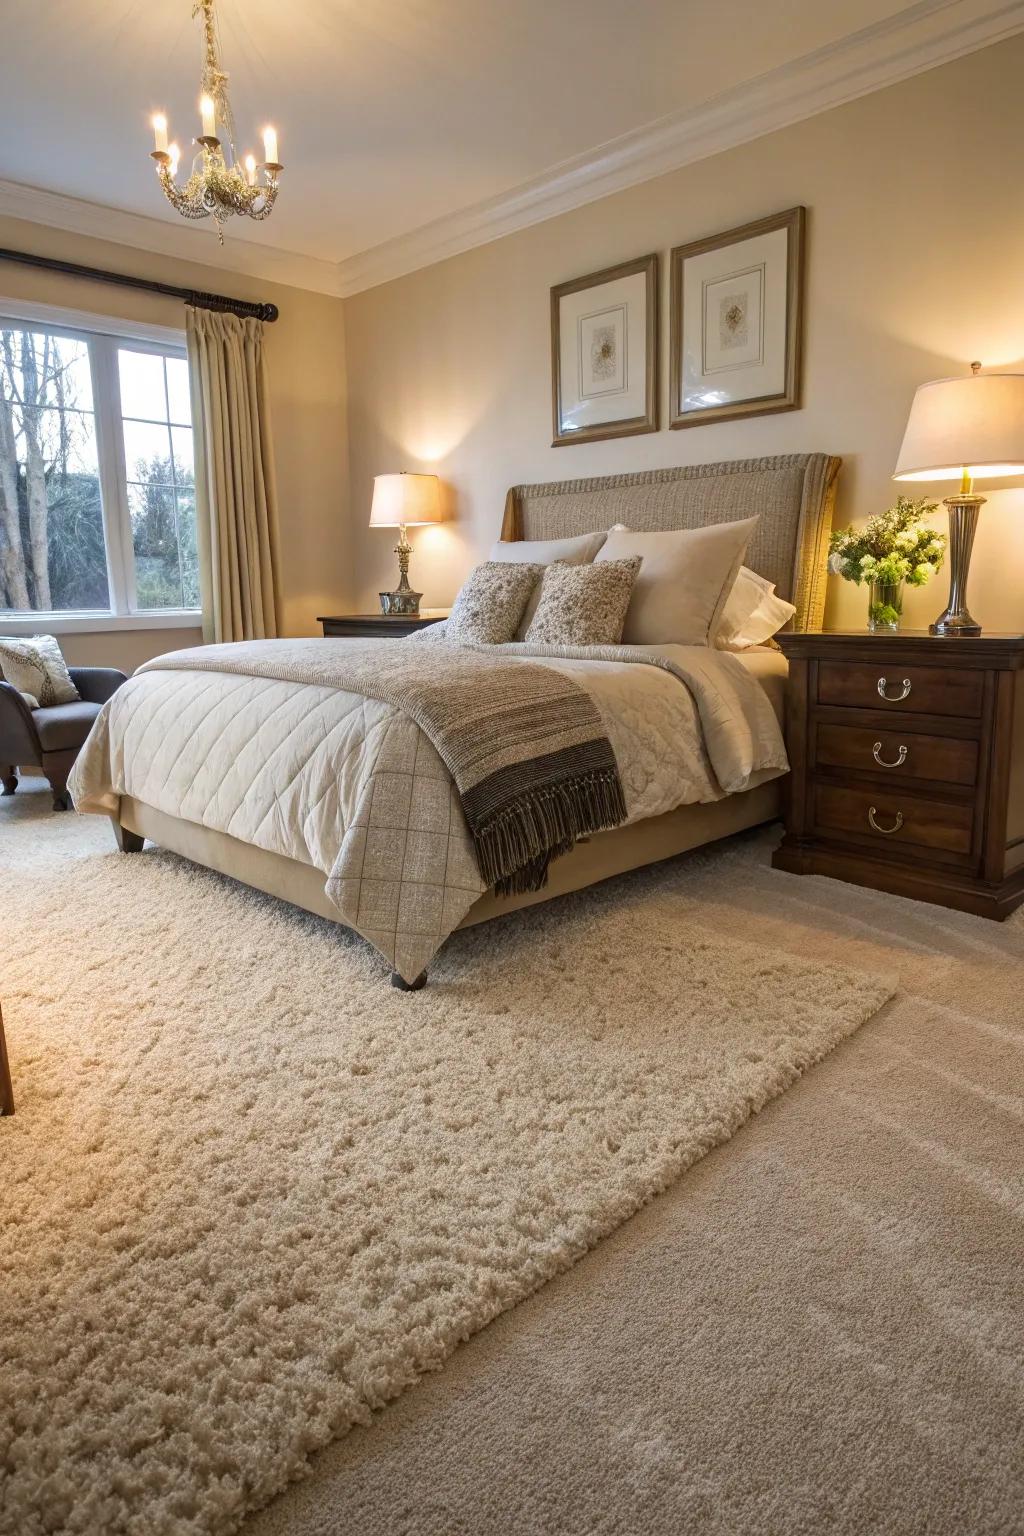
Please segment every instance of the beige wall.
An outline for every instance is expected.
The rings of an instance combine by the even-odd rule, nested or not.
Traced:
[[[353,543],[359,603],[371,604],[379,587],[395,584],[389,533],[366,529],[373,473],[401,468],[437,470],[449,488],[454,521],[444,528],[414,530],[413,576],[430,606],[450,601],[466,571],[497,537],[508,484],[801,450],[824,450],[844,456],[839,517],[858,520],[891,504],[897,490],[890,478],[915,385],[966,368],[971,359],[1010,368],[1024,359],[1024,202],[1017,190],[1018,147],[1024,140],[1024,38],[1017,38],[905,83],[346,301]],[[794,413],[595,444],[550,448],[549,286],[654,249],[658,251],[798,203],[810,209],[804,408]],[[1024,490],[993,490],[983,513],[970,594],[976,616],[990,628],[1024,626]],[[829,623],[863,625],[865,591],[837,581],[830,596]],[[908,623],[923,625],[944,605],[945,577],[938,586],[908,596]],[[667,259],[663,264],[663,418],[667,396]]]
[[[346,509],[347,488],[346,387],[343,307],[340,300],[230,272],[231,233],[226,238],[223,269],[189,263],[0,216],[0,245],[184,286],[277,303],[281,317],[267,328],[267,356],[281,523],[283,620],[286,634],[317,634],[316,615],[345,607],[351,598]],[[0,311],[5,297],[78,309],[100,315],[185,328],[182,302],[0,262]],[[61,636],[61,645],[72,664],[112,664],[129,670],[151,656],[201,640],[198,630],[164,629],[104,632]]]

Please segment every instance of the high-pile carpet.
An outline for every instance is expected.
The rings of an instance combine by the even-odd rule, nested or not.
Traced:
[[[370,948],[340,930],[153,850],[129,858],[108,850],[106,822],[38,814],[39,797],[23,796],[0,821],[0,896],[4,919],[0,988],[18,1094],[18,1115],[0,1124],[5,1216],[0,1271],[0,1529],[26,1536],[57,1532],[179,1536],[228,1531],[306,1469],[308,1456],[444,1361],[457,1344],[577,1259],[872,1015],[893,992],[892,981],[707,935],[679,890],[684,864],[646,886],[591,893],[456,936],[420,994],[397,994]]]

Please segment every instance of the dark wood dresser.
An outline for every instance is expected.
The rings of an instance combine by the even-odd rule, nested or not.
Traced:
[[[448,617],[448,610],[428,610],[418,615],[402,615],[392,616],[379,613],[329,616],[319,616],[317,621],[322,625],[324,637],[378,638],[383,636],[401,638],[438,622]]]
[[[818,632],[777,636],[790,665],[786,741],[791,762],[785,838],[772,859],[775,867],[799,874],[821,874],[1002,920],[1024,900],[1024,635],[992,633],[970,638],[935,637],[923,631],[881,635],[862,632]]]

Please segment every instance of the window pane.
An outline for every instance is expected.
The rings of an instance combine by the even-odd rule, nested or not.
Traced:
[[[155,480],[168,484],[174,483],[170,452],[169,429],[165,426],[125,420],[123,424],[126,472],[129,480],[149,482]]]
[[[93,408],[91,374],[87,342],[80,340],[22,329],[11,328],[0,331],[4,369],[18,399],[28,407],[46,405],[62,408],[75,408],[91,412]]]
[[[201,607],[199,579],[194,491],[178,490],[177,498],[180,561],[184,607],[197,608]]]
[[[176,482],[184,487],[194,485],[193,437],[192,428],[173,427],[172,432]]]
[[[194,509],[183,493],[180,510],[172,487],[152,482],[132,484],[128,487],[135,560],[137,607],[146,610],[199,606]]]
[[[162,355],[133,351],[121,348],[118,353],[122,416],[162,422],[167,420],[167,405],[164,380],[164,361]]]
[[[90,610],[110,610],[88,352],[86,343],[12,327],[0,327],[0,610],[11,612]]]
[[[167,357],[166,362],[168,395],[171,421],[176,424],[191,425],[191,416],[188,367],[186,359]]]

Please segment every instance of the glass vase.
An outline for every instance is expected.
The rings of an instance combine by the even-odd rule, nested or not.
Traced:
[[[899,630],[901,622],[904,591],[904,581],[895,582],[870,581],[868,613],[868,627],[869,631],[894,632]]]

